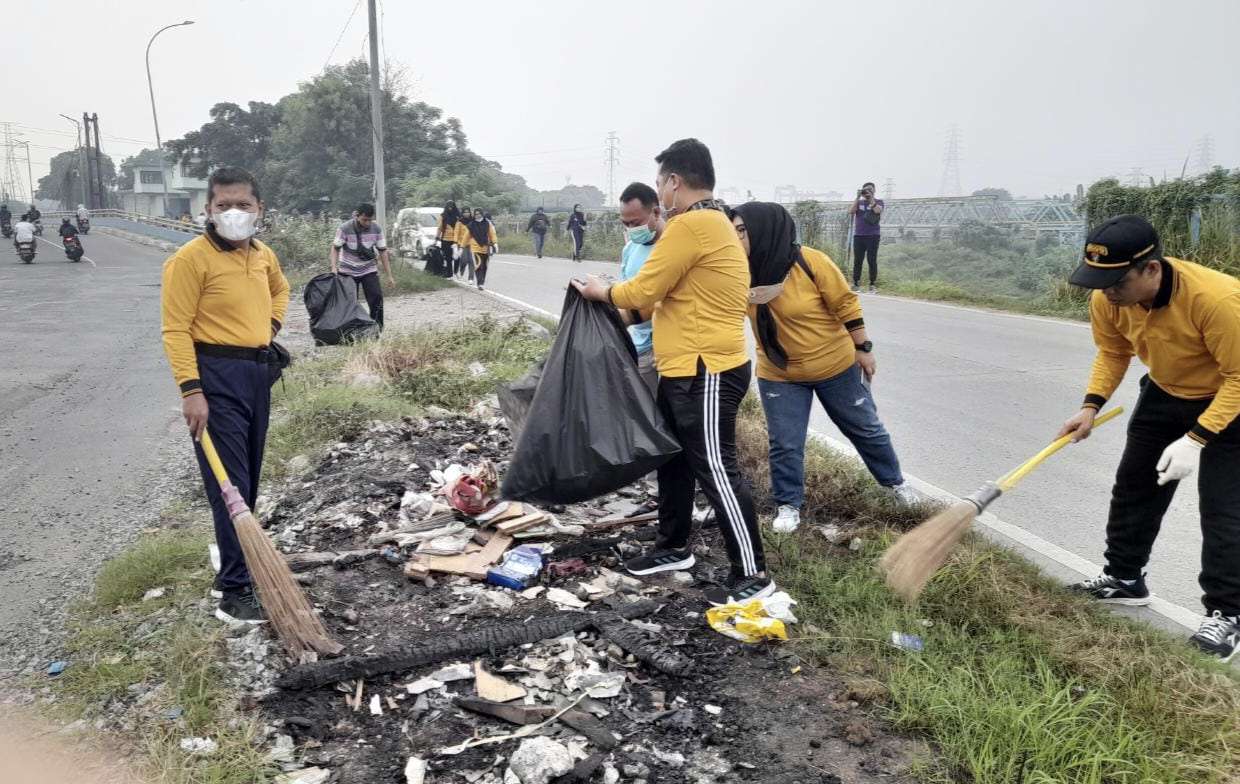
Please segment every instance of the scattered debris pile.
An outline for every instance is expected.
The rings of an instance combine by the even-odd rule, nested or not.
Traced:
[[[259,512],[346,653],[337,658],[285,663],[278,673],[243,676],[275,731],[285,782],[528,784],[555,782],[901,782],[909,747],[866,717],[846,685],[812,670],[787,647],[742,644],[709,630],[698,585],[725,577],[727,568],[716,530],[707,530],[693,544],[700,561],[693,571],[640,581],[623,573],[621,562],[655,537],[645,488],[636,486],[586,504],[544,510],[492,498],[512,447],[503,421],[477,409],[472,415],[375,423],[354,442],[335,444],[315,467],[300,459],[304,472],[260,504]],[[239,667],[271,668],[275,653],[242,659]]]

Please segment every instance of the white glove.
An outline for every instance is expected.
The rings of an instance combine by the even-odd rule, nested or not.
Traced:
[[[1187,436],[1180,438],[1167,447],[1162,454],[1157,464],[1158,478],[1157,484],[1161,486],[1173,481],[1181,480],[1191,475],[1197,470],[1203,445]]]

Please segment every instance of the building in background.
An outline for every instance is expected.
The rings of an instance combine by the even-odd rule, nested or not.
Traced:
[[[207,199],[207,181],[190,175],[193,161],[179,162],[160,162],[157,152],[145,150],[138,155],[122,163],[122,173],[117,193],[120,209],[148,216],[177,218],[183,215],[193,216],[205,210]],[[168,202],[167,209],[163,210],[164,196],[164,185],[162,177],[169,176],[167,198]]]

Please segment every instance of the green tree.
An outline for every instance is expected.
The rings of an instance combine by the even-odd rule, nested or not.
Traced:
[[[992,197],[1001,200],[1009,201],[1013,198],[1008,189],[991,187],[975,190],[971,195],[975,197]]]
[[[479,208],[496,214],[515,211],[522,203],[527,188],[522,178],[502,172],[496,164],[481,159],[472,153],[466,151],[452,154],[452,165],[435,169],[427,176],[409,176],[401,182],[400,193],[407,206],[439,206],[451,199],[463,207]],[[472,156],[473,161],[462,160],[466,156]]]
[[[190,165],[190,172],[195,177],[206,178],[211,169],[224,165],[237,166],[247,169],[261,178],[264,165],[270,153],[272,135],[279,122],[281,112],[277,106],[262,102],[250,101],[246,110],[234,103],[218,103],[210,109],[210,122],[178,139],[166,142],[164,146],[173,159]]]
[[[82,203],[81,156],[77,150],[59,153],[51,159],[49,174],[39,179],[36,191],[36,198],[57,200],[66,207]],[[110,157],[103,153],[100,158],[105,190],[115,185],[117,177],[115,165]],[[88,164],[93,175],[94,164]]]

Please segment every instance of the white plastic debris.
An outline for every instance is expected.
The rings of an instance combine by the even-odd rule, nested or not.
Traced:
[[[446,685],[441,681],[427,677],[406,685],[406,689],[409,694],[418,695],[437,689],[443,689]]]
[[[147,590],[142,597],[143,602],[161,598],[166,594],[167,589],[163,587],[158,587]]]
[[[325,784],[331,777],[333,771],[315,767],[311,767],[283,774],[276,777],[275,784]]]
[[[703,705],[703,710],[710,715],[717,716],[721,715],[723,711],[722,707],[709,704]]]
[[[573,767],[573,759],[568,749],[564,745],[544,736],[524,739],[509,761],[509,768],[518,778],[522,784],[548,784],[552,778],[568,773]]]
[[[383,716],[382,704],[379,694],[373,694],[369,704],[369,710],[371,715],[376,716]]]
[[[182,738],[179,743],[180,749],[189,754],[204,756],[210,755],[214,753],[218,750],[218,746],[217,742],[210,738],[198,737]]]
[[[427,770],[427,762],[421,758],[415,757],[410,757],[407,761],[404,772],[406,784],[423,784]]]
[[[587,607],[588,603],[581,600],[571,593],[561,588],[553,587],[546,592],[546,598],[553,603],[563,606],[577,609],[581,609]]]
[[[443,683],[472,679],[474,674],[472,665],[467,663],[456,663],[443,668],[430,675],[431,679]]]

